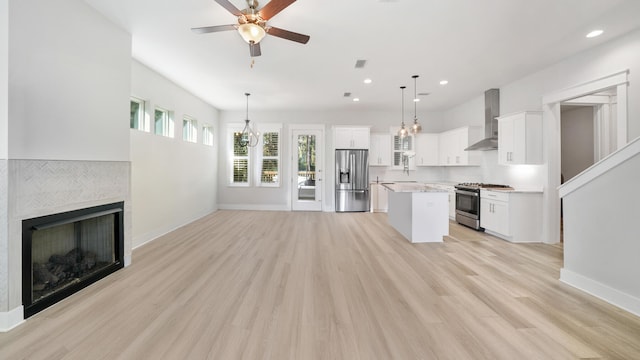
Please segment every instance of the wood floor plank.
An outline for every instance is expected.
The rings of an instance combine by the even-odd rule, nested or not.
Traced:
[[[187,359],[581,359],[640,359],[640,318],[558,281],[562,258],[562,246],[539,244],[513,244],[452,223],[444,243],[411,244],[387,224],[386,214],[231,211],[218,211],[134,250],[132,264],[34,316],[13,331],[0,334],[0,359]]]

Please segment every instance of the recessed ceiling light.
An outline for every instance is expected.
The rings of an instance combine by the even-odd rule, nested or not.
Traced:
[[[370,84],[372,83],[372,79],[368,78],[367,77],[364,81],[365,84]]]
[[[416,102],[420,102],[420,99],[418,98],[414,98],[413,101]]]
[[[438,83],[441,85],[446,85],[448,84],[448,80],[442,80]]]
[[[358,102],[361,100],[359,98],[355,98],[354,97],[353,102]]]
[[[596,37],[602,34],[603,32],[603,30],[597,29],[599,30],[594,30],[590,32],[586,35],[587,38],[591,38]]]

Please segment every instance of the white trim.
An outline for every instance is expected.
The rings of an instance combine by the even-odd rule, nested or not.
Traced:
[[[220,210],[247,210],[252,211],[250,210],[261,211],[290,211],[290,207],[287,205],[260,204],[259,204],[219,204],[218,206]]]
[[[25,322],[24,317],[23,306],[21,305],[7,312],[0,312],[0,332],[7,332],[13,329],[21,324]]]
[[[288,129],[289,152],[290,158],[288,165],[290,171],[289,186],[290,186],[287,197],[288,211],[293,211],[294,194],[293,196],[294,189],[297,189],[297,182],[295,181],[297,172],[293,170],[293,165],[297,158],[295,154],[297,154],[297,150],[293,137],[294,132],[299,131],[319,131],[321,138],[316,144],[316,152],[320,154],[320,161],[316,163],[316,167],[320,170],[318,173],[322,173],[318,179],[321,199],[320,200],[320,211],[326,211],[328,206],[327,203],[327,188],[329,180],[333,178],[333,173],[328,170],[325,166],[326,162],[325,157],[327,156],[326,149],[326,126],[323,124],[289,124]],[[330,194],[335,194],[332,190]]]
[[[640,137],[639,137],[619,150],[606,157],[599,162],[591,166],[565,183],[558,188],[559,194],[561,198],[566,196],[576,190],[580,188],[605,173],[628,160],[637,155],[640,154]]]
[[[627,77],[629,73],[629,70],[625,70],[597,79],[578,85],[572,86],[547,95],[543,96],[543,104],[547,104],[569,100],[579,97],[588,95],[600,90],[602,90],[623,84],[627,84]]]
[[[543,112],[543,127],[545,152],[544,157],[547,163],[547,179],[543,201],[543,238],[546,243],[556,243],[560,241],[560,198],[558,194],[558,189],[560,185],[561,172],[560,157],[561,146],[560,133],[560,106],[561,102],[581,97],[617,86],[617,118],[616,123],[618,148],[622,147],[621,143],[626,143],[627,131],[627,87],[629,70],[624,70],[619,72],[545,95],[542,102]]]
[[[560,272],[560,281],[594,296],[618,307],[635,315],[640,316],[640,299],[610,287],[604,284],[564,268],[562,268]]]

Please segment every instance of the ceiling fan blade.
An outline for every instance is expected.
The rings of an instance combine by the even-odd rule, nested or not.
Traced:
[[[264,20],[268,20],[290,5],[297,0],[272,0],[259,10],[260,15]]]
[[[275,27],[268,27],[266,30],[268,34],[288,40],[294,41],[300,43],[305,44],[310,40],[310,36],[293,32]]]
[[[231,13],[236,16],[241,16],[242,14],[243,13],[228,0],[215,0],[218,4],[225,8],[225,9]]]
[[[200,34],[216,32],[224,31],[235,30],[237,29],[237,25],[219,25],[217,26],[212,26],[193,28],[191,30],[196,33]]]
[[[256,43],[250,42],[249,44],[250,52],[250,56],[252,57],[256,57],[261,55],[261,50],[260,43]]]

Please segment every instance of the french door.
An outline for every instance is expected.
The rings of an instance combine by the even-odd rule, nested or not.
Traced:
[[[291,187],[291,209],[294,211],[322,211],[324,175],[323,169],[324,165],[324,137],[324,126],[300,125],[300,127],[292,126],[291,133],[291,145],[292,151],[291,172],[292,176]]]

